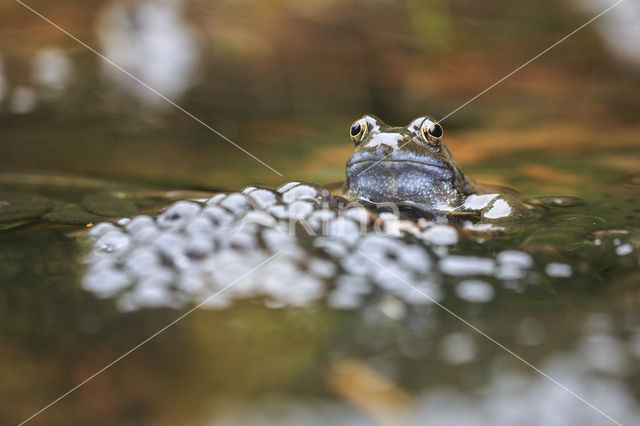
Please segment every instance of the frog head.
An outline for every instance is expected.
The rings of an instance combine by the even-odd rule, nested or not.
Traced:
[[[353,123],[349,131],[351,139],[355,145],[354,153],[347,162],[345,192],[347,196],[377,203],[389,202],[414,204],[426,209],[438,211],[451,211],[462,204],[466,195],[472,192],[471,184],[443,142],[443,128],[434,118],[422,116],[413,120],[406,127],[394,127],[387,125],[375,116],[366,115]]]

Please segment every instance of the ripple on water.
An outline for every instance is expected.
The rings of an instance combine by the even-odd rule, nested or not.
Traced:
[[[575,207],[580,206],[584,204],[584,202],[581,198],[569,196],[546,196],[544,197],[539,197],[538,200],[541,204],[550,207]]]

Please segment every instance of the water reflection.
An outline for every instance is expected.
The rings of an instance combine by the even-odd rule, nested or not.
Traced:
[[[179,0],[126,2],[115,1],[107,5],[99,14],[97,26],[97,30],[103,53],[106,57],[167,97],[175,99],[197,83],[196,71],[198,66],[200,45],[196,33],[183,17],[183,2]],[[168,107],[167,102],[138,82],[125,75],[110,63],[101,62],[102,73],[109,82],[113,84],[122,95],[132,95],[146,104],[158,107]]]
[[[336,361],[330,371],[328,381],[333,392],[343,400],[302,397],[287,394],[273,395],[252,400],[214,401],[215,410],[207,424],[250,424],[258,419],[260,423],[269,425],[326,424],[328,418],[336,424],[356,425],[369,423],[418,425],[423,424],[498,425],[611,425],[614,420],[623,424],[634,424],[640,414],[640,406],[629,394],[629,390],[622,379],[630,372],[622,373],[619,367],[630,360],[633,354],[622,340],[611,335],[600,336],[587,334],[573,348],[562,353],[547,356],[540,364],[540,368],[597,407],[593,408],[541,375],[524,371],[516,367],[506,368],[498,362],[488,362],[487,376],[479,387],[464,390],[453,384],[442,383],[409,395],[385,372],[369,363],[352,359]],[[445,336],[439,344],[442,361],[453,369],[475,361],[477,370],[483,364],[477,361],[478,352],[477,337],[461,332],[455,332]],[[438,368],[433,365],[420,365],[421,368]]]

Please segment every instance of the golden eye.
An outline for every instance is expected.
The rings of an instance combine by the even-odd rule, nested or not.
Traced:
[[[363,140],[367,133],[368,127],[366,121],[361,119],[353,123],[350,129],[350,136],[353,142],[357,144]]]
[[[432,145],[437,145],[440,141],[443,135],[443,130],[440,124],[436,120],[432,119],[425,119],[421,127],[421,134],[423,139],[427,142]]]

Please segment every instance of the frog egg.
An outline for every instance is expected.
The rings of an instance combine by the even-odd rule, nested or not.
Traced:
[[[134,290],[129,294],[130,300],[136,307],[148,308],[169,307],[178,307],[174,296],[170,288],[174,280],[173,274],[166,270],[162,273],[158,273],[143,279],[135,286]]]
[[[155,274],[158,269],[162,267],[161,260],[157,253],[153,250],[146,247],[140,247],[131,251],[126,258],[124,264],[126,272],[139,279],[143,277]]]
[[[340,241],[329,238],[324,238],[318,237],[313,242],[313,246],[318,248],[331,257],[339,259],[344,258],[349,254],[349,249],[346,244]]]
[[[107,232],[98,239],[95,244],[94,248],[100,252],[109,253],[114,253],[121,252],[127,249],[130,243],[130,239],[128,235],[121,231],[117,229]]]
[[[242,232],[235,233],[227,239],[226,243],[230,247],[236,250],[246,251],[250,250],[254,250],[259,247],[259,243],[257,238],[258,232],[257,224],[256,226],[255,224],[253,230],[248,230],[244,228]]]
[[[279,201],[279,197],[277,193],[270,190],[259,188],[261,189],[256,189],[246,194],[249,198],[249,202],[253,205],[258,208],[264,209],[272,205],[273,205]]]
[[[366,258],[363,254],[358,252],[354,252],[345,257],[346,256],[340,256],[341,260],[341,264],[344,270],[348,273],[357,276],[365,276],[369,274],[376,265],[372,263],[370,259]]]
[[[126,231],[131,234],[133,234],[144,228],[149,227],[155,227],[155,222],[153,218],[149,216],[145,215],[140,215],[131,220],[125,227]]]
[[[309,216],[314,209],[314,205],[312,203],[305,201],[296,201],[291,203],[288,207],[287,211],[287,215],[290,219],[301,220]]]
[[[232,222],[234,218],[232,214],[226,210],[218,206],[212,205],[214,206],[209,205],[202,210],[202,216],[208,219],[217,227],[222,227],[227,225]]]
[[[299,183],[301,182],[293,181],[283,185],[277,189],[277,192],[282,193],[283,193],[294,187],[301,184]]]
[[[286,257],[280,256],[272,262],[265,266],[264,272],[259,281],[259,293],[269,298],[268,307],[280,307],[287,306],[304,307],[323,297],[325,293],[325,285],[323,281],[313,276],[302,271],[297,263]]]
[[[336,288],[341,290],[350,292],[357,295],[362,296],[371,293],[372,287],[367,278],[362,276],[346,274],[338,277],[336,281]]]
[[[362,225],[366,225],[370,223],[372,218],[370,211],[363,207],[353,207],[348,209],[344,213],[344,217],[353,220],[358,223]]]
[[[285,302],[288,305],[296,307],[304,307],[308,306],[313,302],[321,298],[324,294],[325,290],[324,283],[320,280],[308,274],[300,273],[300,275],[287,286],[288,291],[282,294],[280,300]]]
[[[327,229],[327,236],[338,239],[350,245],[354,244],[359,239],[361,234],[359,226],[354,221],[341,217],[337,217],[329,222]]]
[[[233,193],[228,195],[225,199],[220,202],[219,205],[237,215],[243,213],[252,208],[247,198],[244,194],[238,193]]]
[[[179,269],[185,268],[189,265],[189,261],[184,253],[186,243],[186,239],[183,235],[176,232],[166,232],[162,234],[153,242],[153,246],[161,257],[164,263],[165,263],[172,267]]]
[[[184,225],[195,215],[202,209],[199,204],[187,201],[181,201],[174,204],[158,217],[157,222],[159,227],[164,228],[176,228]]]
[[[205,237],[195,237],[188,241],[184,251],[186,255],[190,260],[195,261],[200,261],[204,259],[215,251],[215,244],[213,240]]]
[[[282,200],[286,203],[291,203],[298,200],[315,200],[316,197],[318,197],[319,193],[317,189],[311,186],[303,184],[300,184],[284,191],[282,196]]]
[[[264,252],[243,252],[228,248],[222,250],[202,264],[202,271],[207,280],[211,285],[211,293],[224,289],[224,297],[231,299],[242,297],[249,297],[256,294],[256,285],[264,270],[261,268],[259,272],[254,269],[268,258]]]
[[[336,213],[332,210],[320,209],[312,212],[307,221],[311,227],[315,232],[320,234],[325,235],[329,221],[336,217]]]
[[[186,298],[185,302],[194,302],[197,297],[207,292],[206,277],[199,268],[194,268],[192,269],[187,269],[181,274],[178,288],[183,294],[183,299]]]
[[[206,237],[212,238],[216,234],[218,230],[210,220],[204,215],[201,215],[196,217],[185,226],[184,231],[189,237],[189,238]]]
[[[271,228],[275,228],[277,225],[277,223],[273,216],[266,212],[259,210],[254,211],[250,211],[242,217],[241,222],[241,227],[245,224],[255,224],[260,225],[264,227]]]
[[[347,310],[351,310],[359,308],[363,304],[363,299],[361,295],[357,293],[349,291],[350,290],[344,287],[340,287],[331,291],[327,298],[327,302],[329,306],[335,309]]]
[[[126,217],[118,220],[117,223],[118,225],[123,226],[127,225],[131,220],[131,219]]]
[[[227,197],[227,194],[223,193],[219,194],[217,194],[213,196],[208,200],[207,199],[206,205],[209,206],[217,205]]]
[[[111,231],[118,231],[119,229],[117,226],[109,222],[102,222],[91,228],[88,234],[91,240],[94,241],[98,240],[99,238],[103,236],[107,233]]]
[[[151,217],[142,215],[135,218],[125,227],[128,232],[132,242],[135,244],[139,244],[145,242],[149,242],[153,240],[158,236],[160,232],[156,226],[156,222]]]
[[[334,263],[327,260],[317,258],[313,258],[308,262],[307,267],[308,271],[315,276],[328,279],[335,276],[336,271],[337,267]]]
[[[268,208],[268,212],[276,218],[279,219],[284,219],[288,218],[288,213],[287,209],[284,205],[280,204],[276,204],[278,205],[273,205]]]
[[[88,271],[83,280],[83,288],[100,298],[106,298],[111,297],[131,285],[131,280],[125,272],[116,268],[113,264],[94,264]]]

